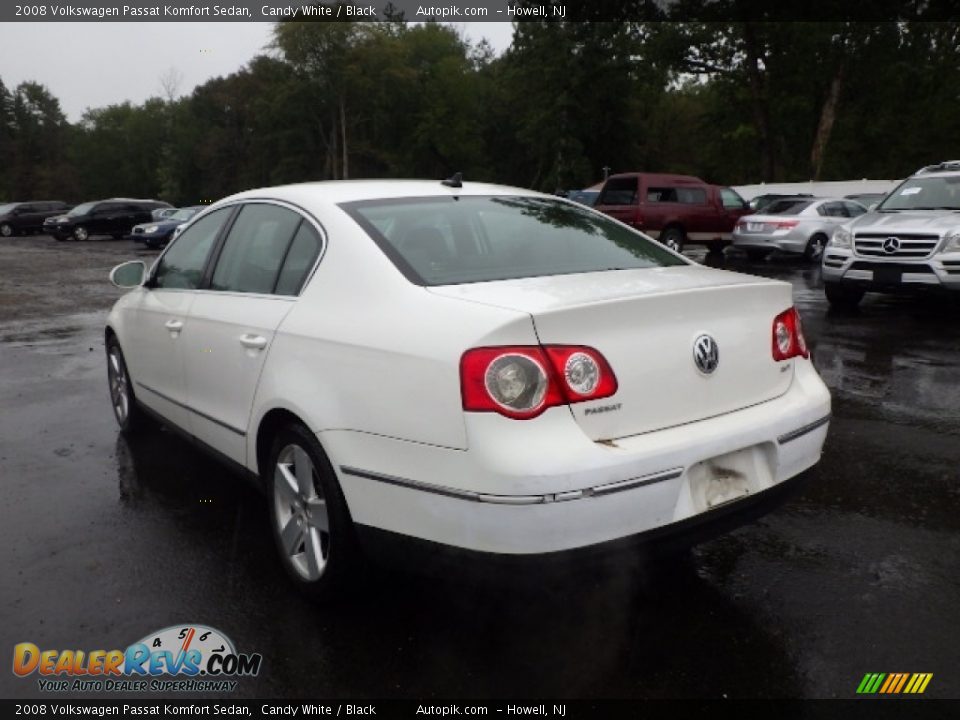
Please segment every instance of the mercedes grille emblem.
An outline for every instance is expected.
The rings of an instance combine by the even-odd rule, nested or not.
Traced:
[[[885,253],[890,254],[896,253],[900,248],[900,242],[898,237],[891,236],[885,239],[882,246]]]
[[[693,345],[693,355],[695,364],[700,371],[705,374],[712,374],[716,369],[719,362],[719,350],[716,342],[710,335],[704,334],[696,338]]]

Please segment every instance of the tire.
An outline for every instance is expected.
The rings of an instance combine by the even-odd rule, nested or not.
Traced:
[[[823,256],[828,240],[827,236],[821,233],[817,233],[809,239],[804,251],[804,259],[810,262],[820,262]]]
[[[770,255],[769,251],[760,249],[746,249],[745,251],[747,256],[749,260],[758,262],[766,259]]]
[[[8,223],[3,223],[0,227],[0,234],[4,237],[12,237],[14,233],[12,226]]]
[[[73,231],[73,235],[74,239],[81,242],[85,241],[89,239],[89,233],[84,226],[77,226]]]
[[[659,237],[659,242],[678,253],[682,252],[685,240],[685,235],[682,229],[675,227],[670,227],[663,231]]]
[[[715,240],[707,243],[708,252],[714,254],[722,254],[725,247],[728,244],[721,240]]]
[[[270,524],[281,562],[287,574],[300,591],[315,601],[328,602],[344,599],[355,586],[353,580],[361,558],[348,508],[330,462],[315,436],[300,424],[293,423],[281,428],[274,439],[268,461],[261,471],[268,493]]]
[[[824,287],[827,300],[832,308],[844,310],[852,310],[857,307],[865,294],[865,290],[856,287],[846,286],[840,283],[825,283]]]
[[[110,337],[106,344],[107,357],[108,385],[115,417],[122,433],[129,436],[133,436],[141,431],[148,425],[149,421],[137,404],[132,384],[122,351],[115,337]]]

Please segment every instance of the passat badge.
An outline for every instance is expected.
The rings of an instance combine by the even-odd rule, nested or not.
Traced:
[[[719,363],[719,350],[716,342],[710,335],[704,334],[696,338],[693,345],[693,356],[695,364],[700,371],[705,374],[710,374],[715,371]]]

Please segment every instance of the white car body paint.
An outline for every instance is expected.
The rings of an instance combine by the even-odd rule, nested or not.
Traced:
[[[198,290],[135,289],[119,300],[107,320],[125,353],[140,402],[249,470],[257,473],[256,435],[266,414],[278,408],[294,413],[319,439],[335,469],[355,523],[466,549],[507,554],[541,553],[586,546],[662,527],[773,487],[813,466],[820,457],[830,412],[830,396],[809,360],[799,357],[777,363],[771,357],[772,320],[791,305],[790,285],[695,265],[588,273],[431,287],[412,284],[338,203],[362,199],[477,195],[544,196],[514,188],[468,183],[458,189],[422,181],[355,181],[307,184],[250,191],[219,201],[213,208],[258,200],[282,203],[301,212],[323,237],[323,254],[298,298]],[[605,355],[620,383],[613,397],[551,408],[532,420],[513,420],[494,413],[465,412],[461,405],[459,360],[466,349],[496,345],[535,345],[541,343],[590,345]],[[716,373],[706,377],[693,366],[692,343],[702,332],[711,334],[719,345],[720,363]],[[253,349],[243,339],[266,341]]]

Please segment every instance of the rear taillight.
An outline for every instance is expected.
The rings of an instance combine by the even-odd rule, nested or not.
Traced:
[[[796,357],[809,358],[809,353],[803,332],[800,317],[795,308],[791,307],[774,318],[772,333],[772,352],[774,361],[781,361]]]
[[[639,209],[635,209],[633,214],[632,225],[637,228],[643,228],[643,217]]]
[[[468,350],[461,358],[460,368],[463,409],[468,411],[493,412],[515,419],[528,419],[538,416],[549,407],[604,398],[616,393],[617,382],[613,372],[606,360],[597,350],[583,346],[530,346],[485,347]]]
[[[772,223],[773,229],[790,229],[795,227],[799,224],[799,220],[788,220],[784,221],[779,221]]]

